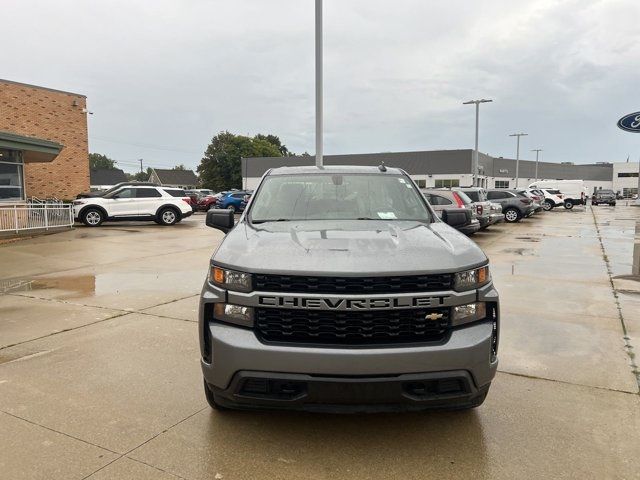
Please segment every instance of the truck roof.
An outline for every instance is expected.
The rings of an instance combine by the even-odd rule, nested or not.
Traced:
[[[267,175],[284,175],[307,174],[405,174],[402,170],[397,168],[385,166],[386,171],[381,171],[378,166],[370,166],[336,165],[317,167],[314,164],[309,166],[283,167],[275,168],[269,171]]]

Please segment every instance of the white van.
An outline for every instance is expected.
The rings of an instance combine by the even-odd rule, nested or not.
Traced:
[[[529,188],[540,189],[553,189],[558,190],[562,193],[564,201],[564,207],[567,209],[571,209],[575,205],[581,205],[586,203],[588,192],[583,180],[540,180],[529,185]]]

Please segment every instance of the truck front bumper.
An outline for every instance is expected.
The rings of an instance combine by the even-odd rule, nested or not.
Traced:
[[[357,411],[411,409],[466,406],[485,394],[496,372],[498,361],[492,356],[493,327],[491,322],[484,322],[452,331],[447,341],[441,345],[401,346],[389,348],[318,348],[299,346],[263,344],[250,330],[212,322],[208,327],[210,337],[211,363],[201,360],[203,374],[206,382],[222,405],[242,408],[261,407],[312,410],[336,410]]]

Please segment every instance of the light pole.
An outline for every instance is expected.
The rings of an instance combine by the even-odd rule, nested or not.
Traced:
[[[315,0],[315,84],[316,130],[316,167],[323,167],[323,74],[323,43],[322,22],[323,4],[322,0]]]
[[[517,137],[517,145],[516,166],[516,183],[515,188],[517,189],[518,188],[519,180],[519,155],[520,137],[522,136],[526,136],[529,134],[523,133],[516,133],[508,135],[512,137]]]
[[[474,100],[463,102],[464,105],[469,104],[475,104],[476,109],[475,126],[475,148],[473,153],[472,166],[472,178],[473,186],[477,186],[478,160],[478,154],[479,132],[479,103],[486,103],[494,101],[490,99],[481,99],[479,100]]]
[[[532,152],[536,152],[536,156],[535,173],[535,180],[537,183],[538,179],[538,168],[539,152],[544,151],[541,149],[533,149]]]

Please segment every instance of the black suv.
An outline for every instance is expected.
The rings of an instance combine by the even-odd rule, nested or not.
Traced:
[[[611,190],[599,190],[592,196],[592,205],[607,204],[610,206],[616,206],[616,197],[615,193]]]

